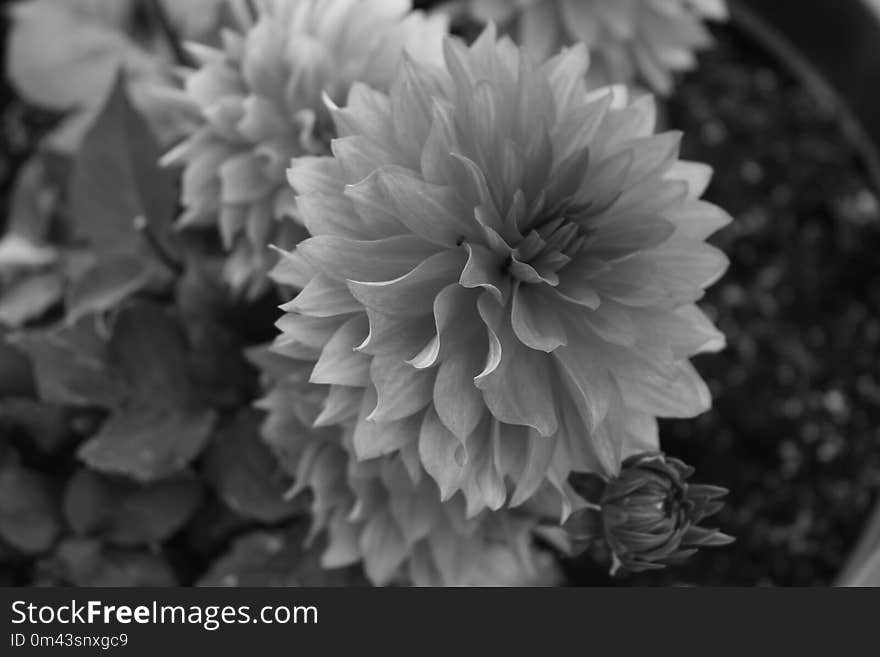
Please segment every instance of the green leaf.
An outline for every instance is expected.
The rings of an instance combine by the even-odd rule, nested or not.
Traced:
[[[64,497],[64,513],[68,523],[77,534],[98,535],[112,543],[129,546],[158,543],[167,539],[183,527],[201,504],[203,492],[199,481],[193,477],[180,476],[147,485],[140,485],[123,479],[107,477],[82,467],[71,479]]]
[[[97,406],[110,409],[121,404],[125,396],[125,389],[122,380],[109,361],[107,343],[97,331],[97,325],[94,319],[85,319],[72,326],[23,333],[15,336],[13,343],[30,357],[40,398],[45,401],[62,405],[85,406]]]
[[[70,194],[74,222],[83,237],[100,251],[143,255],[144,242],[137,219],[144,218],[146,229],[167,249],[173,248],[172,226],[178,203],[175,172],[159,167],[162,150],[143,117],[132,107],[125,90],[124,77],[119,75],[101,111],[86,136],[74,165]]]
[[[29,554],[36,554],[44,552],[50,549],[61,530],[57,502],[48,479],[37,473],[16,465],[9,465],[0,470],[0,538],[19,550]]]
[[[238,587],[351,586],[364,583],[356,569],[326,570],[320,566],[320,552],[315,545],[308,549],[304,546],[306,531],[303,526],[297,525],[287,530],[271,532],[257,531],[237,539],[228,553],[217,560],[206,575],[198,582],[198,586],[223,587]]]
[[[121,309],[111,327],[112,336],[108,344],[108,359],[119,372],[137,404],[162,408],[184,408],[202,404],[198,393],[190,381],[188,369],[188,355],[190,348],[182,329],[174,317],[157,304],[143,301],[128,304]]]
[[[184,470],[203,449],[213,429],[215,413],[206,403],[190,374],[189,345],[178,322],[155,303],[138,301],[128,303],[119,310],[109,327],[103,327],[95,317],[85,318],[73,325],[40,332],[29,332],[19,336],[16,344],[32,357],[40,399],[54,403],[107,409],[111,414],[95,435],[80,447],[79,456],[94,468],[112,474],[122,474],[143,482],[161,479]]]
[[[90,466],[103,472],[128,476],[142,482],[155,481],[185,470],[190,462],[200,453],[207,441],[215,420],[215,413],[210,410],[188,410],[154,407],[140,408],[133,406],[115,415],[103,424],[99,432],[83,445],[78,452],[79,457]]]
[[[168,564],[159,556],[148,551],[115,548],[103,545],[97,540],[73,538],[64,540],[51,558],[40,563],[38,584],[83,586],[88,587],[134,587],[141,586],[160,587],[177,585],[177,579]]]
[[[158,165],[162,150],[145,119],[134,108],[126,95],[124,75],[119,75],[101,111],[86,135],[73,167],[70,185],[72,223],[76,236],[91,247],[96,261],[73,281],[67,297],[71,323],[87,314],[111,309],[136,292],[149,288],[167,286],[171,280],[169,268],[175,266],[178,246],[172,227],[178,207],[178,194],[175,173]]]
[[[276,458],[260,437],[260,414],[254,411],[242,411],[235,420],[219,431],[206,451],[204,459],[205,475],[223,501],[234,511],[246,517],[269,523],[274,523],[305,511],[302,499],[291,500],[285,499],[285,494],[292,484],[292,480],[282,471]]]
[[[161,479],[183,470],[203,449],[213,428],[216,413],[207,407],[191,380],[188,371],[188,345],[178,324],[158,305],[139,301],[121,309],[112,328],[112,337],[108,345],[107,361],[111,363],[124,383],[125,397],[112,416],[91,439],[80,448],[78,456],[94,468],[109,473],[126,475],[143,482]]]
[[[71,283],[66,295],[67,315],[66,322],[73,323],[90,313],[100,313],[116,307],[124,300],[138,292],[168,279],[168,271],[147,260],[142,260],[122,254],[109,254]]]

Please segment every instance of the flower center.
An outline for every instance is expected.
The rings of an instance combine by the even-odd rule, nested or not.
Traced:
[[[508,270],[515,279],[525,283],[537,283],[542,282],[555,286],[559,283],[557,272],[565,266],[581,249],[586,239],[586,233],[581,227],[563,216],[558,216],[531,230],[512,253]]]

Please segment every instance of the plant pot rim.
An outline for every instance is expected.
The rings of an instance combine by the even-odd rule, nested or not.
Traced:
[[[880,80],[880,57],[876,57],[876,49],[880,39],[880,0],[837,0],[831,9],[827,0],[730,0],[732,24],[744,31],[803,82],[818,101],[834,110],[848,139],[858,152],[874,189],[880,193],[880,119],[880,93],[875,85],[865,84],[869,80]]]

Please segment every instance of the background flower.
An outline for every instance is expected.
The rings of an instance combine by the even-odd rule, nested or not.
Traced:
[[[224,276],[233,287],[255,295],[267,285],[265,274],[273,260],[268,244],[294,245],[303,235],[301,227],[287,220],[296,215],[292,192],[285,183],[285,171],[292,157],[326,152],[334,130],[321,96],[342,101],[354,80],[385,89],[404,50],[416,58],[439,60],[441,35],[446,31],[445,19],[410,12],[410,0],[258,0],[254,17],[243,2],[230,3],[238,9],[239,29],[223,31],[223,50],[193,44],[189,48],[201,67],[186,74],[185,97],[204,120],[200,127],[164,159],[169,164],[185,164],[182,198],[186,211],[179,221],[182,226],[219,224],[222,240],[230,254]]]
[[[369,580],[377,585],[404,583],[419,586],[504,586],[551,585],[558,578],[549,553],[535,548],[534,533],[539,529],[537,516],[506,511],[485,512],[475,517],[466,517],[463,497],[441,503],[434,483],[422,470],[417,458],[399,455],[359,461],[351,457],[354,426],[350,420],[335,425],[327,410],[340,401],[328,399],[332,388],[307,383],[311,364],[259,349],[252,351],[251,358],[261,369],[269,391],[258,405],[267,412],[262,434],[296,483],[290,497],[306,490],[311,492],[312,537],[326,532],[326,546],[320,560],[324,568],[339,568],[362,562]]]
[[[645,83],[658,93],[668,94],[672,87],[672,74],[691,69],[695,64],[695,51],[705,48],[711,44],[711,36],[702,21],[727,19],[727,10],[725,0],[471,0],[471,13],[479,20],[497,22],[511,27],[519,43],[533,50],[541,57],[552,56],[563,45],[579,42],[587,43],[594,61],[590,74],[595,83],[631,83],[637,80]]]
[[[723,346],[723,338],[694,304],[727,267],[724,256],[703,240],[730,219],[722,210],[698,200],[709,180],[708,167],[677,161],[679,134],[654,135],[654,105],[650,96],[630,103],[621,87],[586,93],[587,51],[580,45],[541,65],[490,28],[470,49],[454,38],[445,41],[446,73],[408,61],[386,95],[355,84],[346,108],[332,112],[340,138],[331,145],[335,157],[298,158],[289,172],[302,218],[312,236],[279,264],[278,280],[303,291],[285,307],[277,349],[288,356],[316,362],[309,381],[331,387],[322,417],[354,421],[351,449],[360,461],[398,452],[406,462],[418,460],[439,486],[443,501],[462,491],[469,516],[554,493],[563,517],[578,503],[566,481],[571,470],[616,474],[626,455],[657,449],[656,416],[691,417],[709,408],[710,394],[687,357]]]

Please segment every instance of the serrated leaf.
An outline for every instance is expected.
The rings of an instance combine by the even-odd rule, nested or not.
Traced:
[[[202,451],[212,430],[216,415],[212,410],[178,409],[151,407],[143,408],[131,407],[108,419],[97,433],[78,450],[78,457],[92,467],[103,472],[128,476],[142,482],[149,482],[164,478],[185,470],[190,462]]]
[[[138,292],[168,279],[167,270],[158,267],[148,260],[142,260],[121,254],[110,254],[88,269],[69,286],[66,297],[67,315],[66,321],[72,324],[91,313],[100,313],[116,307],[124,300]]]
[[[143,482],[164,478],[181,471],[202,451],[213,428],[216,413],[206,405],[189,377],[187,352],[188,346],[179,326],[161,307],[151,303],[137,302],[121,309],[112,328],[112,336],[108,346],[107,358],[124,383],[125,397],[95,436],[80,447],[79,456],[94,468],[109,473],[126,475]]]
[[[11,465],[0,470],[0,537],[16,549],[29,554],[38,554],[44,552],[50,548],[61,531],[57,502],[48,479],[35,472],[16,465]]]
[[[320,566],[320,550],[314,545],[307,549],[304,545],[306,530],[304,526],[296,526],[287,530],[271,532],[257,531],[237,539],[228,553],[217,560],[206,575],[198,582],[198,586],[215,587],[246,587],[352,586],[364,583],[355,569],[327,571]]]
[[[84,406],[97,406],[110,409],[120,405],[125,395],[125,389],[119,376],[110,363],[106,343],[98,334],[94,319],[86,319],[72,326],[39,331],[31,331],[15,336],[14,345],[30,356],[39,396],[42,400],[63,405]]]
[[[146,121],[133,107],[127,96],[124,79],[121,74],[113,86],[101,111],[86,135],[74,165],[70,183],[70,199],[73,226],[77,236],[88,244],[94,255],[94,263],[73,280],[67,296],[69,312],[68,322],[73,322],[90,313],[112,309],[129,297],[146,288],[161,287],[170,283],[169,260],[174,258],[178,248],[172,226],[178,203],[175,174],[157,165],[162,150]]]
[[[98,535],[111,543],[130,546],[157,543],[167,539],[183,527],[201,504],[203,492],[199,481],[193,477],[179,476],[149,485],[140,485],[123,479],[107,477],[84,468],[72,477],[64,496],[64,514],[73,531],[82,535]]]
[[[204,471],[207,478],[221,499],[234,511],[246,517],[269,523],[281,521],[305,510],[301,500],[287,500],[284,493],[291,488],[292,481],[281,469],[276,458],[260,437],[260,414],[254,411],[244,411],[232,422],[221,429],[213,439],[204,456]]]
[[[161,587],[177,585],[177,579],[168,564],[160,556],[146,551],[107,547],[94,539],[64,539],[51,558],[40,563],[39,568],[40,579],[37,583],[89,587],[136,587],[140,586]]]
[[[187,358],[190,347],[178,322],[160,306],[152,302],[139,301],[127,305],[121,309],[111,327],[112,335],[108,345],[108,358],[126,382],[132,397],[143,404],[161,408],[182,408],[200,404],[197,391],[193,389],[188,373]]]
[[[19,336],[16,344],[32,357],[40,397],[45,401],[87,407],[99,407],[110,411],[110,416],[96,433],[80,447],[79,456],[95,468],[111,474],[123,474],[145,482],[164,478],[185,469],[202,450],[212,432],[215,416],[190,377],[188,352],[190,348],[177,321],[155,303],[135,302],[122,306],[109,328],[109,338],[99,331],[96,318],[85,318],[73,326],[41,332],[29,332]]]

